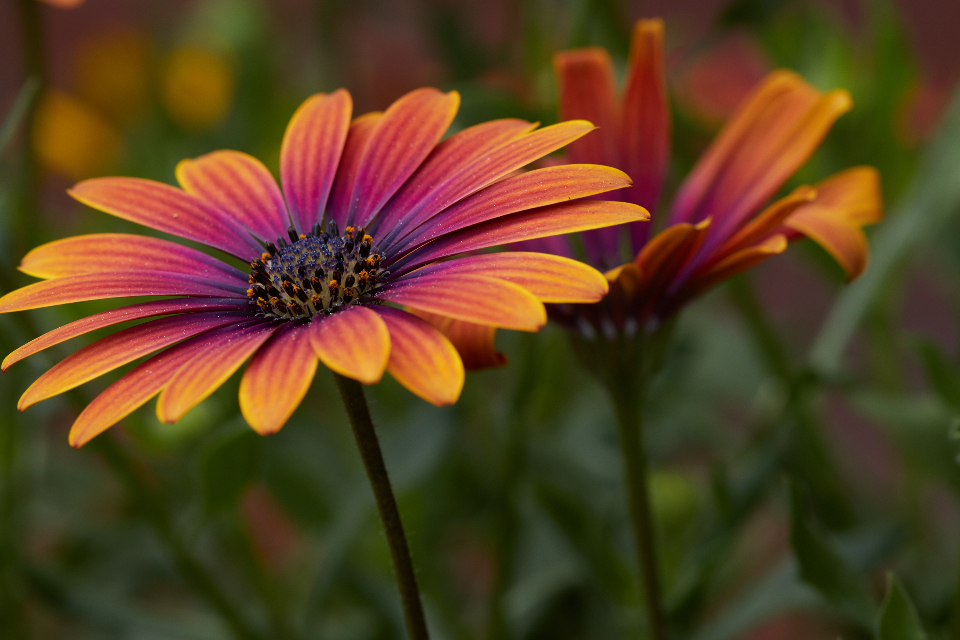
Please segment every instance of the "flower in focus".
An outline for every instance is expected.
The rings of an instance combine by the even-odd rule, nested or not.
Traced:
[[[233,99],[234,87],[234,71],[229,61],[223,56],[207,49],[187,44],[174,50],[166,60],[161,73],[161,92],[163,104],[171,118],[183,128],[200,131],[215,127],[227,116]]]
[[[510,118],[472,126],[440,142],[458,109],[459,95],[424,88],[407,94],[381,113],[369,113],[351,121],[352,101],[346,90],[313,96],[301,106],[288,125],[281,148],[280,187],[263,164],[247,154],[221,150],[177,165],[179,188],[144,179],[117,177],[86,180],[69,191],[74,198],[106,213],[209,246],[248,263],[248,273],[197,250],[167,240],[131,234],[96,234],[63,239],[36,248],[23,259],[20,270],[43,280],[0,297],[0,312],[10,312],[89,300],[141,296],[172,296],[106,311],[60,327],[15,350],[2,362],[3,369],[30,355],[87,332],[129,321],[151,319],[85,346],[46,372],[28,388],[18,404],[21,410],[160,350],[114,382],[81,412],[70,431],[70,443],[78,447],[159,394],[157,412],[162,422],[176,422],[251,359],[240,384],[240,409],[252,428],[264,434],[280,430],[306,393],[319,361],[338,374],[372,385],[387,371],[415,394],[439,406],[456,401],[463,383],[463,365],[451,343],[433,326],[405,309],[496,327],[534,332],[547,321],[543,302],[595,302],[607,292],[606,280],[594,269],[564,257],[523,252],[474,253],[497,245],[647,219],[644,209],[630,203],[578,200],[630,184],[620,170],[592,165],[569,165],[516,174],[516,170],[586,134],[593,125],[577,120],[543,128]]]
[[[78,180],[105,173],[115,164],[122,152],[123,144],[119,131],[93,107],[80,98],[64,92],[52,90],[44,94],[38,106],[31,132],[32,143],[39,161],[44,167],[74,180]]]
[[[851,108],[850,95],[842,89],[822,93],[792,72],[781,70],[769,73],[742,102],[680,186],[655,236],[647,224],[612,227],[579,234],[589,263],[607,271],[611,292],[600,305],[551,307],[559,319],[582,325],[584,318],[597,329],[641,327],[654,328],[691,299],[716,284],[785,250],[790,241],[806,235],[830,253],[852,280],[867,266],[868,246],[862,227],[882,219],[882,207],[878,173],[870,166],[847,169],[812,186],[803,186],[769,205],[770,199],[813,153],[836,119]],[[617,194],[622,200],[657,210],[670,152],[670,123],[663,64],[663,26],[661,20],[643,20],[636,25],[632,40],[630,63],[622,98],[617,100],[611,59],[604,49],[592,48],[563,52],[555,57],[562,118],[586,118],[597,124],[599,129],[568,147],[570,162],[597,162],[623,169],[635,183]],[[570,256],[571,246],[566,238],[549,238],[522,245],[526,248]]]

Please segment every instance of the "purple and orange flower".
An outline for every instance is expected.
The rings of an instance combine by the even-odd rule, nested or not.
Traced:
[[[746,97],[678,189],[658,233],[648,224],[611,227],[578,234],[588,261],[606,272],[611,291],[599,305],[551,306],[551,312],[561,320],[579,324],[584,318],[597,329],[610,324],[622,331],[627,326],[652,328],[676,313],[685,303],[714,285],[785,250],[790,241],[808,236],[830,253],[853,280],[865,269],[869,249],[862,227],[882,219],[882,201],[877,170],[870,167],[849,168],[812,186],[801,186],[785,197],[767,204],[782,186],[811,156],[838,117],[853,106],[846,90],[820,92],[794,73],[780,69],[769,75]],[[561,52],[554,57],[562,118],[585,118],[598,125],[597,130],[567,147],[568,162],[595,162],[624,169],[635,184],[613,196],[656,212],[669,163],[671,127],[664,68],[662,20],[641,20],[634,29],[625,89],[618,100],[610,55],[600,47]],[[523,248],[569,256],[573,252],[568,238],[552,237],[521,244]]]
[[[3,369],[37,352],[96,329],[147,319],[84,347],[47,371],[25,391],[18,406],[21,410],[149,355],[94,399],[77,417],[70,434],[71,445],[82,445],[159,394],[157,413],[163,422],[175,422],[214,391],[249,359],[240,384],[240,407],[250,426],[263,435],[280,430],[305,395],[320,362],[338,374],[372,385],[387,371],[414,394],[440,406],[456,401],[464,381],[463,364],[452,344],[437,329],[410,311],[501,328],[535,331],[546,322],[544,303],[586,303],[601,300],[608,283],[595,269],[565,257],[526,252],[476,253],[498,245],[648,219],[646,211],[636,204],[582,199],[631,184],[621,170],[593,165],[569,165],[516,174],[521,167],[572,142],[594,128],[588,121],[573,121],[542,128],[523,120],[504,119],[469,127],[441,141],[459,108],[459,94],[421,88],[402,97],[381,113],[370,113],[351,120],[352,101],[346,90],[312,96],[298,109],[287,128],[281,148],[279,186],[267,168],[249,154],[221,150],[177,165],[179,188],[145,179],[114,177],[82,181],[69,191],[76,200],[112,215],[219,250],[250,265],[246,271],[196,249],[163,239],[129,234],[96,234],[63,239],[36,248],[23,259],[21,270],[42,280],[0,297],[0,313],[83,301],[138,296],[171,296],[98,313],[48,332],[6,356]]]

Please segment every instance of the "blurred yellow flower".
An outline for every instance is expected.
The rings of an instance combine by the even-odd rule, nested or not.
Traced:
[[[69,9],[74,8],[82,4],[86,0],[40,0],[48,5],[64,9]]]
[[[85,99],[118,122],[128,122],[142,113],[147,104],[150,92],[150,46],[146,35],[136,31],[127,29],[102,33],[80,45],[76,54],[76,91]]]
[[[75,180],[79,180],[101,174],[111,169],[119,157],[122,150],[122,139],[115,127],[84,100],[64,92],[50,91],[41,99],[32,131],[32,142],[41,166]]]
[[[163,103],[170,117],[178,124],[188,129],[203,130],[217,125],[226,117],[232,101],[234,88],[234,74],[232,66],[225,57],[209,50],[191,45],[185,45],[174,50],[168,57],[163,67],[161,85]]]

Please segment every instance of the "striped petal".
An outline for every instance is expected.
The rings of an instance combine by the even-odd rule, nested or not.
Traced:
[[[352,99],[347,91],[341,89],[329,94],[316,94],[300,105],[287,127],[281,149],[281,176],[284,193],[294,221],[300,231],[305,232],[311,229],[313,224],[321,221],[340,161],[349,130],[352,110]]]
[[[384,306],[372,307],[386,325],[390,336],[390,354],[387,370],[399,383],[416,395],[437,406],[445,406],[455,403],[461,392],[465,377],[464,366],[453,344],[438,330],[422,319],[400,310]]]
[[[815,201],[800,208],[786,220],[785,225],[788,229],[801,233],[815,241],[831,254],[844,269],[850,281],[860,275],[866,267],[869,251],[866,239],[861,227],[879,221],[884,213],[878,172],[870,167],[855,167],[839,173],[817,184],[817,197]]]
[[[766,210],[738,230],[715,254],[720,258],[760,243],[780,230],[784,222],[799,210],[807,206],[817,198],[817,190],[807,186],[801,186],[792,193],[769,206]]]
[[[614,168],[596,165],[575,165],[571,164],[535,170],[505,179],[468,197],[434,217],[413,236],[399,243],[391,252],[400,252],[450,232],[509,214],[627,187],[632,183],[627,175]]]
[[[309,342],[309,325],[288,323],[279,329],[264,346],[257,351],[244,373],[240,383],[239,402],[242,414],[250,426],[259,434],[265,435],[277,432],[287,421],[305,396],[313,380],[319,362]]]
[[[422,212],[427,218],[437,212],[437,203],[445,201],[445,193],[458,187],[459,178],[466,166],[477,164],[492,150],[534,129],[536,125],[522,120],[502,119],[483,123],[470,127],[453,135],[439,144],[414,174],[398,191],[385,207],[375,225],[382,229],[406,228],[402,221],[418,217]],[[384,242],[389,242],[391,235],[384,236]]]
[[[335,177],[326,213],[327,219],[334,221],[342,228],[345,224],[350,208],[359,167],[368,143],[383,117],[383,113],[375,112],[365,114],[354,119],[350,126]]]
[[[391,347],[389,330],[381,317],[368,308],[355,305],[333,314],[315,319],[310,326],[310,340],[316,354],[325,365],[334,372],[366,384],[374,384],[380,381],[387,366]]]
[[[525,331],[536,331],[546,323],[546,313],[542,303],[531,293],[519,285],[485,276],[469,274],[431,274],[419,276],[415,273],[400,280],[385,291],[377,294],[378,298],[416,309],[480,324]]]
[[[22,411],[36,403],[69,390],[146,355],[197,334],[245,319],[247,314],[222,312],[181,315],[155,320],[120,331],[95,342],[72,354],[43,374],[25,391],[18,404],[18,409]]]
[[[157,415],[162,423],[176,423],[191,409],[214,392],[277,330],[279,324],[259,321],[236,329],[228,339],[210,343],[205,348],[194,350],[194,356],[175,373],[161,392],[157,404]]]
[[[507,357],[496,350],[496,327],[468,322],[417,310],[410,311],[430,324],[438,330],[449,340],[456,350],[466,370],[478,370],[501,367],[507,365]]]
[[[722,281],[757,265],[773,255],[781,253],[787,248],[788,243],[784,235],[777,234],[759,244],[737,252],[712,265],[709,269],[690,278],[676,294],[674,305],[680,304],[696,296]]]
[[[15,363],[52,346],[95,330],[133,320],[172,314],[217,311],[244,310],[247,306],[247,301],[234,299],[187,299],[159,300],[110,310],[80,319],[46,333],[34,339],[10,353],[0,365],[0,370],[5,371]]]
[[[270,171],[257,159],[247,154],[236,151],[224,150],[209,153],[198,158],[183,160],[176,166],[176,177],[182,188],[188,193],[195,195],[222,211],[230,212],[262,239],[271,240],[280,235],[285,235],[289,220],[282,194]]]
[[[246,287],[247,275],[219,260],[194,249],[165,240],[139,235],[106,233],[78,236],[50,242],[31,250],[22,260],[18,269],[32,276],[46,279],[77,275],[85,273],[131,271],[139,272],[154,271],[195,275],[234,287]]]
[[[147,272],[142,274],[134,272],[92,273],[43,281],[28,285],[0,297],[0,313],[33,309],[84,301],[137,296],[172,295],[245,298],[244,288],[219,284],[200,277],[174,273]]]
[[[630,50],[630,61],[624,93],[620,144],[623,150],[623,168],[634,181],[634,185],[623,192],[623,199],[643,206],[651,211],[656,211],[669,163],[671,128],[671,120],[665,78],[663,21],[659,19],[638,21],[633,32]],[[631,235],[635,252],[644,245],[650,234],[650,225],[632,224]]]
[[[150,358],[133,369],[107,388],[85,407],[73,424],[69,436],[71,446],[80,447],[139,408],[162,390],[176,373],[198,353],[232,339],[237,326],[228,326],[206,332],[176,345]]]
[[[475,163],[468,163],[449,180],[450,188],[438,191],[428,207],[424,206],[416,216],[407,216],[394,222],[382,237],[380,246],[386,249],[389,245],[387,238],[395,237],[402,231],[409,231],[424,223],[437,212],[441,211],[465,197],[491,184],[518,169],[570,143],[593,129],[593,125],[585,121],[569,121],[543,128],[511,140],[485,154]]]
[[[543,303],[594,303],[602,299],[608,290],[606,278],[594,268],[575,260],[554,255],[522,252],[499,252],[465,257],[428,266],[415,273],[440,273],[447,275],[467,273],[496,278],[517,284],[533,294]]]
[[[848,92],[837,90],[822,94],[792,72],[779,71],[771,74],[744,103],[702,157],[678,191],[671,217],[671,223],[696,221],[712,216],[715,228],[708,242],[708,249],[721,244],[781,186],[812,154],[836,119],[852,107]]]
[[[695,225],[685,224],[673,225],[655,236],[639,253],[634,262],[639,270],[639,279],[635,284],[636,289],[643,292],[643,304],[638,312],[641,318],[646,318],[662,303],[661,299],[671,285],[681,286],[685,274],[683,270],[689,265],[705,241],[709,228],[709,219]]]
[[[435,240],[411,252],[389,267],[393,273],[399,275],[432,261],[455,254],[482,249],[504,244],[581,231],[641,220],[649,220],[649,214],[641,207],[628,203],[590,200],[562,203],[502,217],[456,231]]]
[[[559,94],[559,110],[560,120],[586,120],[597,126],[596,130],[570,144],[565,152],[572,163],[598,163],[619,167],[623,166],[620,151],[620,110],[617,102],[613,66],[609,55],[604,48],[591,47],[557,53],[554,57],[554,68]]]
[[[93,178],[79,183],[67,192],[82,203],[109,214],[158,230],[220,249],[243,260],[248,261],[260,255],[260,247],[235,219],[197,197],[169,185],[149,180],[123,177]]]
[[[430,87],[413,91],[400,98],[387,109],[367,145],[359,166],[346,224],[366,226],[433,150],[451,124],[459,107],[460,97],[457,92],[442,93]]]

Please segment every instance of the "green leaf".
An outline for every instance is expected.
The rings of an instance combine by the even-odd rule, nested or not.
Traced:
[[[262,457],[263,438],[251,430],[244,429],[216,441],[205,450],[201,456],[199,466],[201,495],[204,507],[210,513],[215,513],[235,503],[244,489],[259,475]]]
[[[879,619],[877,640],[926,640],[926,635],[922,627],[916,610],[905,590],[894,574],[889,572],[887,582],[887,593],[881,608]]]
[[[844,616],[865,628],[870,628],[875,617],[875,607],[868,594],[865,584],[848,563],[819,532],[812,527],[802,512],[801,501],[797,487],[790,482],[791,522],[791,545],[798,562],[801,579],[818,591],[831,606]]]
[[[41,83],[37,77],[30,77],[26,81],[15,99],[14,103],[0,127],[0,154],[4,151],[15,133],[27,117],[39,91]]]

